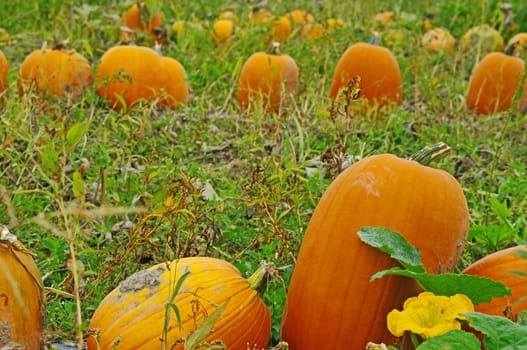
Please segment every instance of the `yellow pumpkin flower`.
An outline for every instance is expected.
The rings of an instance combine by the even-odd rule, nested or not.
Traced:
[[[387,315],[388,330],[394,335],[398,337],[402,336],[405,331],[409,331],[427,338],[441,335],[451,330],[461,329],[461,324],[459,320],[464,318],[459,314],[461,313],[474,311],[474,306],[469,298],[463,294],[457,294],[451,297],[443,296],[437,296],[430,292],[422,292],[417,297],[413,297],[406,300],[403,307],[403,311],[393,310]]]

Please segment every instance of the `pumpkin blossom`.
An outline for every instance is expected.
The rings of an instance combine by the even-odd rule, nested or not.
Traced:
[[[409,331],[427,338],[441,335],[451,330],[461,329],[460,319],[465,319],[459,314],[474,311],[474,306],[469,298],[463,294],[457,294],[450,297],[437,295],[430,292],[422,292],[416,297],[412,297],[406,300],[403,307],[403,311],[393,310],[387,315],[387,322],[389,331],[394,335],[398,337],[402,336],[405,331]]]

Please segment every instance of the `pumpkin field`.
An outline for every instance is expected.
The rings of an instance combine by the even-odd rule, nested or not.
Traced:
[[[412,0],[335,1],[165,0],[125,1],[19,0],[0,2],[0,310],[0,349],[48,350],[201,349],[257,350],[428,349],[507,350],[527,348],[527,78],[527,5],[526,1]]]

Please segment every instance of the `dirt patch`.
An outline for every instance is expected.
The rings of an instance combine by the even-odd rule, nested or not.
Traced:
[[[119,288],[121,293],[137,292],[146,288],[150,289],[151,293],[155,293],[161,283],[160,276],[166,271],[162,265],[157,268],[152,270],[143,270],[135,273],[130,276],[126,279],[120,283]]]

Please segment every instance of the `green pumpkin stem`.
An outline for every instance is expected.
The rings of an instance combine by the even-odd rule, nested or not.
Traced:
[[[252,289],[256,290],[261,296],[266,288],[269,277],[273,272],[276,269],[273,263],[268,263],[264,261],[259,267],[251,276],[246,279]]]
[[[416,161],[423,165],[428,165],[432,162],[440,159],[450,153],[451,149],[448,145],[440,141],[439,143],[426,147],[412,155],[407,159]]]
[[[280,42],[276,41],[273,41],[269,47],[267,51],[267,54],[278,55],[280,54]]]

